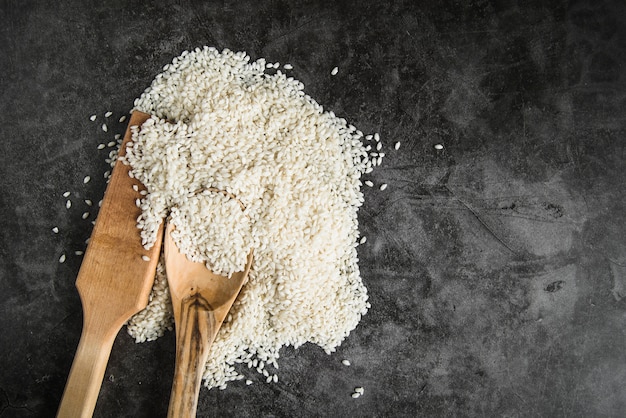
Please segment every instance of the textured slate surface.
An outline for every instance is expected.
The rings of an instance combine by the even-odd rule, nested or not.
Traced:
[[[54,416],[81,332],[81,305],[73,284],[81,261],[72,251],[82,250],[96,213],[82,221],[83,199],[99,200],[103,194],[106,151],[95,149],[125,128],[117,120],[166,63],[186,49],[207,45],[246,51],[253,57],[294,64],[293,75],[305,84],[307,93],[364,131],[380,131],[387,150],[386,162],[369,177],[375,184],[389,183],[387,191],[365,188],[367,202],[360,212],[361,231],[369,240],[359,248],[362,275],[370,291],[371,311],[333,356],[313,346],[282,350],[278,384],[267,384],[254,372],[249,374],[254,384],[233,383],[225,390],[202,390],[198,416],[269,417],[347,416],[621,416],[626,407],[626,209],[625,193],[626,5],[620,1],[447,1],[269,2],[241,1],[201,2],[46,2],[0,0],[0,113],[1,117],[0,226],[0,417]],[[116,340],[95,413],[97,417],[164,417],[174,363],[174,338],[172,332],[156,342],[136,345],[123,331]],[[108,134],[99,129],[105,112],[113,111]],[[68,212],[62,193],[71,190],[74,204]],[[349,397],[356,385],[366,388],[361,399]],[[69,259],[60,265],[57,258],[66,251]]]

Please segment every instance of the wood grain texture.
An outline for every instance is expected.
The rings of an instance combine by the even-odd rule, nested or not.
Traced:
[[[81,297],[84,318],[82,334],[58,412],[58,417],[92,417],[112,346],[116,336],[125,322],[147,305],[149,295],[154,279],[162,242],[162,225],[155,245],[149,250],[145,250],[141,244],[140,232],[136,227],[136,220],[142,211],[134,203],[142,195],[132,187],[135,183],[141,191],[143,187],[138,180],[128,177],[130,167],[119,162],[115,166],[75,284]],[[120,151],[120,156],[125,154],[126,146],[131,137],[130,127],[141,124],[151,116],[140,112],[133,112]],[[142,259],[144,255],[150,257],[149,262]]]
[[[218,275],[207,269],[204,263],[192,262],[185,255],[181,254],[171,236],[173,225],[168,223],[164,240],[164,248],[166,269],[171,295],[176,327],[176,363],[168,413],[168,418],[194,417],[196,413],[198,398],[202,377],[211,346],[226,316],[247,278],[253,258],[251,250],[244,271],[235,273],[229,278]]]
[[[217,333],[220,324],[216,324],[214,313],[208,301],[199,294],[194,294],[184,299],[178,304],[180,312],[180,322],[177,322],[176,345],[176,364],[168,411],[168,418],[191,417],[196,415],[198,396],[205,364],[208,358],[210,346]]]

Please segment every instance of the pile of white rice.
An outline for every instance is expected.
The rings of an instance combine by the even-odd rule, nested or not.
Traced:
[[[244,378],[238,363],[244,363],[264,374],[268,382],[278,380],[266,365],[276,368],[280,348],[286,345],[297,347],[307,342],[315,343],[330,354],[356,326],[369,307],[366,289],[360,277],[356,247],[359,236],[357,212],[363,201],[360,177],[373,169],[363,142],[362,133],[331,112],[327,112],[303,91],[303,84],[278,71],[267,72],[264,58],[251,63],[247,54],[206,48],[184,53],[165,68],[135,103],[135,109],[155,115],[135,132],[126,157],[134,176],[146,186],[148,193],[141,202],[143,213],[138,223],[146,247],[153,245],[159,223],[170,213],[178,220],[176,240],[185,254],[206,262],[211,269],[227,274],[243,269],[248,248],[253,247],[254,259],[249,278],[213,344],[204,376],[206,386],[225,388],[226,382]],[[148,307],[129,321],[128,332],[139,342],[153,340],[172,327],[172,312],[162,259]],[[197,193],[211,188],[225,191],[237,197],[245,207],[245,212],[221,193]]]

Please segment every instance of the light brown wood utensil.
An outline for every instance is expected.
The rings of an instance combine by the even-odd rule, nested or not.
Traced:
[[[246,280],[252,261],[252,252],[250,252],[245,270],[234,274],[230,278],[218,275],[209,270],[204,263],[193,262],[180,252],[171,236],[173,226],[170,222],[165,230],[164,247],[166,270],[172,301],[175,319],[176,339],[176,363],[168,414],[168,418],[195,417],[201,380],[211,345],[228,312]]]
[[[141,243],[140,231],[136,227],[136,220],[141,211],[134,202],[142,196],[131,187],[136,183],[141,191],[143,187],[139,181],[128,177],[129,167],[119,162],[115,166],[75,284],[81,297],[83,312],[83,327],[81,337],[58,412],[59,418],[92,417],[112,346],[116,336],[125,322],[147,305],[161,248],[162,227],[158,234],[158,238],[151,250],[145,250]],[[151,116],[144,113],[133,112],[119,154],[124,156],[127,142],[131,139],[130,126],[141,124]],[[148,256],[150,261],[143,261],[142,256]]]

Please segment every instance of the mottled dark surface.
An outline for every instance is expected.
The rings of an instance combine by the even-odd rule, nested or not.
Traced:
[[[622,1],[452,1],[258,2],[249,0],[209,2],[70,1],[46,2],[0,0],[1,225],[0,260],[0,417],[54,416],[81,332],[82,312],[74,283],[81,261],[72,251],[83,249],[94,215],[82,221],[83,199],[99,200],[103,194],[106,151],[95,149],[125,128],[117,121],[166,63],[186,49],[207,45],[246,51],[253,57],[294,64],[293,75],[305,83],[307,93],[364,131],[380,131],[388,156],[369,179],[390,184],[386,191],[365,188],[367,202],[360,212],[361,230],[369,239],[359,250],[363,278],[370,290],[372,310],[333,356],[312,345],[282,351],[278,384],[267,384],[255,373],[248,373],[254,384],[233,383],[225,390],[202,390],[198,416],[267,417],[349,416],[377,417],[418,416],[622,417],[626,408],[626,4]],[[165,417],[174,362],[174,335],[138,346],[123,330],[115,342],[95,413],[97,417]],[[108,134],[100,129],[103,113],[113,111]],[[71,190],[74,205],[68,212],[62,193]],[[356,385],[366,388],[361,399],[349,397]],[[69,253],[66,263],[57,262],[63,252]]]

